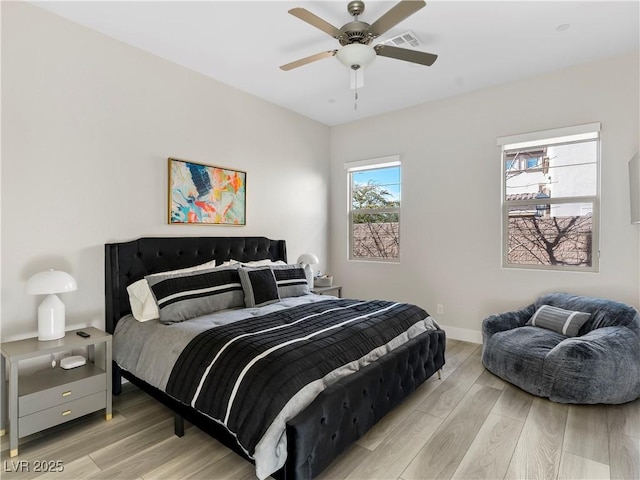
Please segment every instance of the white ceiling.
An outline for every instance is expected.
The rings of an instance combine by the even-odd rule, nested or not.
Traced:
[[[589,61],[640,49],[640,1],[433,1],[378,39],[375,44],[410,30],[422,41],[421,50],[438,54],[439,58],[431,68],[379,56],[365,72],[365,87],[359,90],[358,109],[354,110],[354,93],[349,87],[349,70],[332,57],[286,72],[279,69],[280,65],[323,51],[336,49],[339,45],[332,37],[287,13],[293,7],[303,7],[339,28],[352,19],[346,11],[347,1],[296,1],[112,1],[32,2],[46,9],[110,36],[328,125],[335,125]],[[369,0],[360,20],[371,24],[397,2]],[[563,23],[570,27],[563,31],[556,30]]]

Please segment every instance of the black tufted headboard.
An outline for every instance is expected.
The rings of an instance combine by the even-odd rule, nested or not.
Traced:
[[[215,259],[218,264],[228,260],[248,261],[266,259],[287,261],[285,240],[271,240],[264,237],[161,237],[153,238],[149,237],[126,242],[105,244],[105,299],[106,329],[109,333],[113,333],[118,320],[131,312],[126,287],[149,274],[198,265]]]

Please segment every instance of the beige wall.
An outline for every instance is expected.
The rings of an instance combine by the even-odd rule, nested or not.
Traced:
[[[323,261],[327,258],[327,206],[330,130],[325,126],[85,28],[23,2],[2,2],[2,341],[35,334],[38,298],[24,294],[25,281],[33,274],[47,268],[65,269],[77,279],[79,291],[61,295],[67,307],[67,326],[104,325],[104,243],[146,236],[195,235],[226,236],[261,235],[287,240],[290,261],[305,251],[316,252]],[[247,171],[247,227],[167,226],[167,160],[170,156]]]
[[[435,315],[453,337],[480,340],[480,321],[487,315],[527,304],[544,292],[561,291],[611,298],[639,306],[638,227],[630,224],[629,188],[627,163],[639,146],[639,57],[636,53],[604,60],[336,127],[332,131],[330,268],[348,296],[363,298],[379,297],[419,303],[434,315],[438,304],[444,305],[444,315]],[[581,124],[602,121],[600,273],[527,271],[501,268],[501,163],[496,137]],[[400,153],[402,169],[401,264],[364,263],[347,261],[347,183],[344,162],[384,156]]]

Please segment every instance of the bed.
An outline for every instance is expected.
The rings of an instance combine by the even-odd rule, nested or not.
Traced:
[[[386,414],[444,365],[445,334],[436,324],[407,336],[387,353],[376,356],[354,369],[349,375],[339,374],[307,404],[293,411],[295,415],[279,417],[283,424],[282,442],[286,445],[281,468],[271,474],[274,478],[303,479],[315,477]],[[129,341],[126,325],[134,325],[127,287],[148,275],[214,262],[219,265],[232,259],[243,263],[261,260],[287,263],[286,241],[257,237],[167,237],[163,238],[141,238],[137,240],[105,244],[105,274],[106,330],[114,335],[114,351]],[[175,392],[193,390],[194,386],[180,383],[184,375],[173,372],[171,395],[154,380],[138,376],[130,369],[122,368],[114,354],[113,383],[114,394],[120,393],[122,376],[174,411],[176,435],[182,435],[184,418],[205,431],[248,460],[256,463],[253,449],[247,450],[240,441],[238,432],[231,433],[211,412],[204,413],[197,403],[187,401]],[[257,316],[262,321],[269,322],[270,329],[278,329],[282,322],[278,316],[283,309],[290,316],[297,311],[301,317],[334,317],[333,312],[368,308],[377,311],[404,308],[402,315],[410,322],[409,316],[418,314],[402,304],[378,301],[366,302],[307,295],[260,307],[270,310]],[[252,324],[247,319],[232,324],[228,328]],[[193,370],[193,363],[181,365],[183,373]],[[199,318],[182,323],[190,328],[198,324]],[[377,331],[392,336],[394,326]],[[181,352],[180,358],[193,358],[194,354]],[[199,333],[198,338],[202,345],[205,333]],[[305,322],[288,319],[289,323]],[[216,327],[215,333],[225,331]],[[201,378],[198,395],[203,382]]]

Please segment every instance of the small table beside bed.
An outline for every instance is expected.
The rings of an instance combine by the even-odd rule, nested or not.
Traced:
[[[106,330],[113,335],[113,393],[120,393],[122,376],[170,408],[175,414],[176,435],[182,435],[184,418],[256,465],[257,478],[309,479],[316,476],[415,389],[444,366],[445,334],[425,311],[415,305],[385,301],[364,301],[311,294],[309,273],[300,265],[287,265],[286,242],[259,237],[166,237],[105,244]]]

